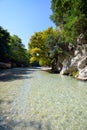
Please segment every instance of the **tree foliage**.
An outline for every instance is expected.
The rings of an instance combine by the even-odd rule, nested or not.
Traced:
[[[15,66],[25,66],[29,64],[29,56],[28,51],[27,51],[22,43],[22,40],[16,35],[11,36],[9,32],[1,27],[0,28],[0,61],[3,62],[11,62],[13,65],[13,63],[17,65]]]
[[[77,39],[77,37],[82,33],[84,36],[86,41],[87,39],[87,1],[85,0],[51,0],[51,4],[52,14],[50,17],[50,18],[55,24],[57,26],[56,29],[50,28],[41,32],[35,32],[33,36],[32,35],[29,43],[30,61],[31,63],[37,61],[35,62],[39,62],[40,65],[48,65],[52,67],[53,71],[57,72],[60,71],[62,65],[58,65],[61,64],[61,58],[62,56],[63,61],[65,56],[68,56],[73,54],[73,50],[74,46],[73,44],[75,44],[76,47]]]
[[[11,60],[12,62],[16,62],[16,64],[21,65],[22,64],[23,65],[27,65],[29,61],[28,53],[23,44],[22,43],[21,39],[16,35],[12,35],[14,36],[11,36],[10,42],[11,54]]]
[[[10,52],[9,44],[8,44],[10,41],[10,35],[8,31],[3,29],[4,28],[0,27],[0,61],[4,60],[2,61],[8,60],[9,56],[9,50]]]
[[[30,61],[31,63],[36,61],[39,62],[40,65],[46,65],[50,64],[50,60],[48,56],[46,55],[47,51],[47,48],[45,44],[45,40],[49,34],[51,34],[53,31],[52,27],[49,27],[48,29],[41,32],[38,32],[34,33],[33,37],[32,35],[29,43],[30,56],[31,55]]]
[[[71,42],[75,42],[75,41],[77,37],[80,33],[84,33],[85,37],[87,34],[87,23],[86,25],[87,21],[87,1],[85,0],[52,0],[51,3],[52,15],[50,17],[51,19],[56,25],[61,27],[64,28],[64,32],[66,37],[66,40]]]
[[[48,55],[51,60],[51,66],[53,71],[56,72],[60,72],[58,71],[62,68],[58,68],[58,64],[61,64],[60,60],[59,62],[59,57],[63,57],[61,56],[66,55],[66,53],[68,50],[68,45],[69,44],[65,43],[65,39],[62,33],[62,31],[54,30],[54,32],[52,34],[48,35],[47,39],[46,37],[46,43],[45,41],[46,46],[48,49]]]
[[[63,35],[63,31],[58,31],[58,29],[48,28],[48,29],[41,32],[36,32],[31,38],[29,44],[29,51],[31,56],[30,61],[31,63],[35,62],[39,62],[40,65],[51,66],[53,71],[57,72],[59,71],[58,68],[58,60],[59,56],[63,55],[64,54],[64,50],[67,48],[68,44],[65,44],[64,40],[65,40]]]

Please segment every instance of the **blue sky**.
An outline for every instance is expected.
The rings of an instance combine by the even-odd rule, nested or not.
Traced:
[[[49,17],[50,17],[51,13],[52,13],[50,8],[51,6],[51,0],[0,0],[0,26],[4,27],[3,28],[8,30],[11,34],[12,35],[14,34],[19,36],[22,40],[23,43],[26,47],[27,49],[27,45],[32,34],[33,36],[34,32],[42,31],[46,29],[51,26],[54,27],[55,27],[54,23],[51,21]]]

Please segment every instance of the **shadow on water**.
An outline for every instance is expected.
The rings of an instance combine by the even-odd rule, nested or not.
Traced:
[[[11,119],[8,120],[9,115],[13,114],[10,112],[4,112],[3,114],[3,111],[1,107],[0,108],[0,130],[15,130],[13,129],[21,130],[19,129],[24,130],[32,130],[30,129],[39,130],[44,130],[44,126],[45,128],[45,130],[52,130],[51,127],[49,120],[47,123],[46,121],[46,123],[45,125],[42,121],[38,121],[34,120],[36,121],[32,120],[30,121],[22,120],[18,121],[14,120],[9,120]],[[8,104],[8,105],[12,103],[12,101],[0,100],[0,106],[4,104],[4,103]]]
[[[33,78],[28,74],[34,73],[32,72],[38,70],[38,68],[29,68],[31,69],[27,68],[14,68],[12,69],[0,70],[0,81],[6,82],[4,81],[10,81],[22,79],[26,79]]]
[[[0,130],[14,130],[16,128],[20,130],[20,129],[23,130],[32,130],[30,129],[39,130],[44,130],[43,127],[43,123],[39,121],[33,121],[27,122],[23,121],[23,120],[18,122],[13,120],[10,120],[12,121],[8,121],[6,124],[5,122],[2,124],[0,124]],[[47,123],[45,127],[45,130],[52,130],[50,124],[51,123]]]
[[[10,101],[7,101],[0,99],[0,105],[4,104],[4,103],[8,104],[8,105],[12,103],[14,101],[8,100]]]

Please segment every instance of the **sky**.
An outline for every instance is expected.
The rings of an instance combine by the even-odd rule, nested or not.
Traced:
[[[51,0],[0,0],[0,26],[4,27],[3,28],[8,30],[8,33],[9,31],[11,35],[15,35],[14,34],[18,36],[22,39],[22,43],[24,44],[27,49],[28,47],[28,45],[30,37],[36,32],[42,31],[46,29],[51,26],[54,28],[55,28],[55,27],[54,23],[49,19],[51,18],[49,18],[52,13],[51,8],[50,10],[51,6]]]

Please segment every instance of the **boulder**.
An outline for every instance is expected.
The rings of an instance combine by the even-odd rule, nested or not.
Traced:
[[[6,69],[11,68],[11,63],[6,63],[0,62],[0,68],[2,69]]]
[[[60,74],[65,75],[69,74],[68,69],[69,71],[70,61],[70,60],[66,58],[62,63],[63,66],[61,72],[60,70]]]
[[[87,81],[87,65],[86,67],[80,70],[77,76],[77,79]]]

